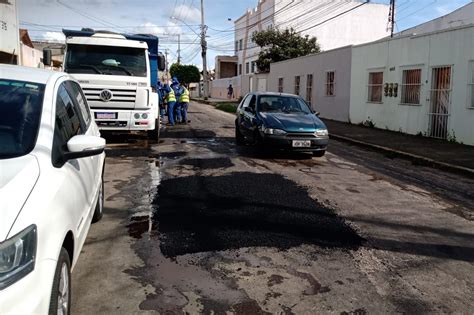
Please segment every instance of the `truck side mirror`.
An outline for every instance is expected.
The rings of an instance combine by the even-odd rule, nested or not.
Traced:
[[[52,50],[47,48],[43,49],[43,64],[46,66],[51,66],[52,62]]]
[[[159,53],[158,56],[158,70],[160,71],[164,71],[166,68],[166,63],[165,58],[163,54]]]

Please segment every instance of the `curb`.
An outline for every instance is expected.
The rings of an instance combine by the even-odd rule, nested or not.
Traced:
[[[388,153],[392,154],[398,157],[417,162],[422,165],[431,166],[443,170],[466,176],[474,178],[474,169],[472,169],[452,164],[438,161],[425,157],[410,153],[405,152],[382,146],[373,144],[343,136],[332,134],[330,133],[330,138],[337,140],[352,143],[364,147],[372,149],[379,152]]]
[[[189,99],[195,102],[200,103],[201,103],[209,105],[213,105],[216,103],[206,100],[204,100],[191,98]]]

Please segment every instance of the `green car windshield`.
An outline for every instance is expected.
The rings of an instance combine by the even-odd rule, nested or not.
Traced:
[[[258,98],[258,102],[257,107],[259,112],[271,112],[294,113],[299,113],[310,114],[312,113],[310,109],[306,103],[301,99],[297,97],[286,96],[274,95],[263,95]]]
[[[34,148],[38,132],[41,116],[44,92],[45,86],[42,84],[4,79],[0,79],[0,159],[14,158],[28,154]]]

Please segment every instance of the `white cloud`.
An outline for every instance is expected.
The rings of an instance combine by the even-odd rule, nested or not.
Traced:
[[[193,24],[200,23],[201,17],[201,15],[200,10],[195,7],[188,6],[183,4],[176,7],[172,14],[172,16],[177,18],[178,19],[183,21],[188,24]]]
[[[64,43],[65,41],[65,37],[63,33],[59,32],[45,32],[47,33],[43,33],[42,36],[46,41],[59,42]]]

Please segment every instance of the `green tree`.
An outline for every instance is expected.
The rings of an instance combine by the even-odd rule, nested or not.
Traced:
[[[254,33],[252,39],[256,44],[262,48],[256,63],[259,71],[262,72],[269,72],[271,63],[295,58],[320,52],[320,47],[317,41],[316,37],[309,37],[309,35],[301,36],[292,28],[281,31],[275,28]]]
[[[198,68],[196,66],[192,65],[185,65],[175,63],[171,65],[170,69],[170,73],[173,77],[177,77],[179,81],[187,84],[192,83],[199,82],[200,80],[200,72]]]

